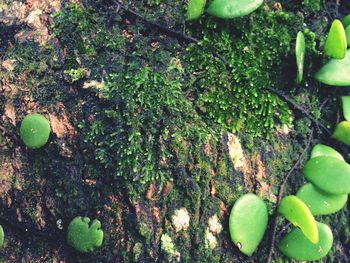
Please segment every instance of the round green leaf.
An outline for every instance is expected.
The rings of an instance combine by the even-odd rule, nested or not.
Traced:
[[[303,169],[304,174],[308,180],[314,184],[318,188],[328,193],[337,194],[346,194],[350,193],[350,165],[343,161],[333,157],[325,156],[320,156],[311,159],[308,161]]]
[[[320,156],[328,156],[332,157],[337,158],[344,161],[344,159],[342,155],[337,151],[335,150],[331,147],[321,144],[318,144],[314,146],[311,152],[311,159]]]
[[[4,243],[4,231],[2,226],[0,224],[0,247],[2,247]]]
[[[294,225],[300,228],[308,240],[309,239],[313,243],[318,243],[318,231],[315,219],[309,209],[303,201],[295,196],[291,195],[283,198],[277,211],[282,215]]]
[[[332,59],[326,64],[317,72],[315,76],[317,80],[323,83],[328,85],[339,86],[349,86],[350,84],[350,49],[346,51],[346,53],[345,58],[340,60],[338,59]]]
[[[311,243],[304,235],[300,229],[294,229],[284,237],[278,245],[279,250],[285,255],[291,259],[300,260],[308,260],[308,261],[320,259],[327,255],[331,248],[333,243],[333,235],[331,229],[326,225],[322,223],[317,222],[318,231],[319,235],[319,242],[316,244]]]
[[[343,113],[345,120],[350,121],[350,96],[342,96],[341,99],[342,99],[342,103]],[[349,28],[350,30],[350,27]]]
[[[20,136],[21,138],[28,148],[34,149],[39,148],[43,146],[47,143],[50,133],[50,124],[48,120],[43,116],[39,114],[31,114],[26,116],[23,120],[21,124],[20,131]]]
[[[327,193],[319,189],[312,184],[311,183],[307,183],[299,189],[296,195],[307,205],[311,212],[314,216],[319,215],[326,215],[334,213],[338,211],[343,208],[347,201],[348,195],[344,194],[336,195]]]
[[[217,17],[225,19],[230,19],[247,15],[251,13],[261,6],[263,2],[263,0],[214,0],[210,5],[207,11],[210,14]]]
[[[305,38],[303,33],[302,32],[298,32],[296,40],[296,51],[295,49],[296,55],[297,73],[297,83],[300,84],[303,78],[304,65],[305,51],[306,50],[305,43]]]
[[[259,197],[253,194],[249,193],[244,195],[237,200],[232,209],[230,214],[229,223],[229,228],[231,239],[235,245],[239,248],[241,252],[249,256],[255,251],[262,239],[264,235],[265,231],[267,227],[268,217],[268,213],[266,205]]]
[[[81,218],[83,217],[78,216],[71,221],[68,227],[67,240],[68,244],[74,248],[78,251],[84,253],[92,252],[102,245],[104,235],[101,229],[101,224],[99,220],[94,220],[90,225],[90,219],[87,217]]]
[[[325,54],[330,57],[333,58],[339,59],[343,59],[345,56],[347,45],[345,30],[341,21],[336,19],[337,20],[334,20],[332,24],[325,44]]]
[[[346,39],[347,43],[347,46],[350,47],[350,26],[347,26],[345,30]]]
[[[206,3],[206,0],[190,0],[189,5],[188,3],[186,19],[188,21],[197,19],[203,14]]]
[[[344,28],[347,28],[350,24],[350,14],[346,16],[345,16],[342,21]]]
[[[348,121],[342,121],[344,122],[340,122],[336,127],[332,137],[337,140],[347,145],[350,145],[350,122]]]

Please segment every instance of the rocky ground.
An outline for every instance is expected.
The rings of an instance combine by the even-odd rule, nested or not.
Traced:
[[[272,215],[281,181],[301,155],[310,139],[312,145],[318,142],[329,144],[340,150],[349,159],[346,149],[332,140],[318,122],[331,131],[339,118],[338,98],[345,90],[331,90],[316,83],[312,76],[323,60],[318,48],[323,45],[330,20],[349,11],[348,3],[341,3],[338,13],[334,1],[267,1],[252,17],[223,23],[206,15],[197,22],[184,22],[186,1],[147,0],[139,1],[47,1],[32,0],[22,1],[0,1],[0,223],[4,228],[6,236],[4,247],[0,251],[1,262],[266,262],[272,230],[269,229],[258,251],[250,258],[243,256],[230,240],[228,230],[228,215],[235,200],[245,192],[254,192],[266,201]],[[91,254],[79,254],[66,244],[66,230],[70,221],[77,215],[100,219],[105,236],[102,248]],[[52,131],[48,144],[42,149],[28,150],[19,137],[19,126],[25,115],[34,112],[41,113],[50,120]],[[323,262],[349,262],[349,208],[344,208],[341,212],[321,219],[332,226],[335,239],[332,251]],[[295,78],[293,44],[297,32],[306,28],[315,35],[306,33],[309,44],[306,80],[299,86],[294,83]],[[305,180],[297,168],[288,182],[285,194],[293,194]],[[276,250],[273,256],[273,262],[286,262],[285,258]],[[283,220],[279,219],[277,239],[285,232]],[[307,153],[301,160],[301,167],[308,157]],[[317,123],[305,113],[315,116]]]

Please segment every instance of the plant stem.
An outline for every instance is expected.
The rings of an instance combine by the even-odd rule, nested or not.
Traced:
[[[310,148],[313,137],[314,131],[314,127],[313,127],[310,132],[307,143],[303,151],[298,159],[294,164],[285,177],[281,185],[280,186],[278,195],[273,215],[272,220],[271,229],[272,227],[272,233],[269,252],[267,260],[267,263],[271,262],[274,249],[274,245],[276,237],[277,230],[278,208],[282,199],[286,185],[290,177],[295,171],[297,169],[298,169],[301,163],[309,149]]]

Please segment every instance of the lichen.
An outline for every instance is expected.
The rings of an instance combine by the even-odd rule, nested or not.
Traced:
[[[176,209],[173,216],[172,217],[172,222],[175,228],[175,231],[178,232],[182,230],[187,230],[190,224],[190,217],[188,212],[186,208],[181,208],[177,210]]]
[[[208,219],[208,223],[209,231],[213,233],[214,234],[219,234],[222,230],[223,228],[220,222],[219,221],[218,217],[216,214],[214,215]]]

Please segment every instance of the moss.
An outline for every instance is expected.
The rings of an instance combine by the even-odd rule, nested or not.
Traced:
[[[32,115],[27,115],[23,120],[21,124],[20,131],[20,135],[23,141],[26,145],[28,148],[33,149],[39,148],[45,145],[47,142],[49,138],[50,130],[51,130],[49,121],[43,116],[39,114],[30,114]]]
[[[268,91],[267,88],[286,88],[291,81],[289,73],[290,69],[286,68],[290,53],[290,42],[295,37],[297,30],[303,28],[301,17],[289,13],[260,11],[247,18],[225,22],[209,17],[198,34],[202,34],[199,48],[195,45],[189,45],[185,58],[187,65],[186,69],[190,79],[188,87],[199,110],[208,116],[207,122],[215,121],[224,128],[233,131],[244,131],[257,136],[268,133],[278,124],[292,124],[291,112],[286,104],[275,95]],[[227,71],[225,66],[218,58],[214,58],[210,51],[214,50],[226,60],[231,68],[231,72]]]
[[[303,0],[302,4],[304,9],[306,13],[316,13],[320,11],[321,7],[321,0]]]
[[[150,229],[146,222],[141,222],[139,225],[139,231],[140,235],[144,237],[145,239],[145,241],[147,245],[150,245],[153,235],[153,231]]]

